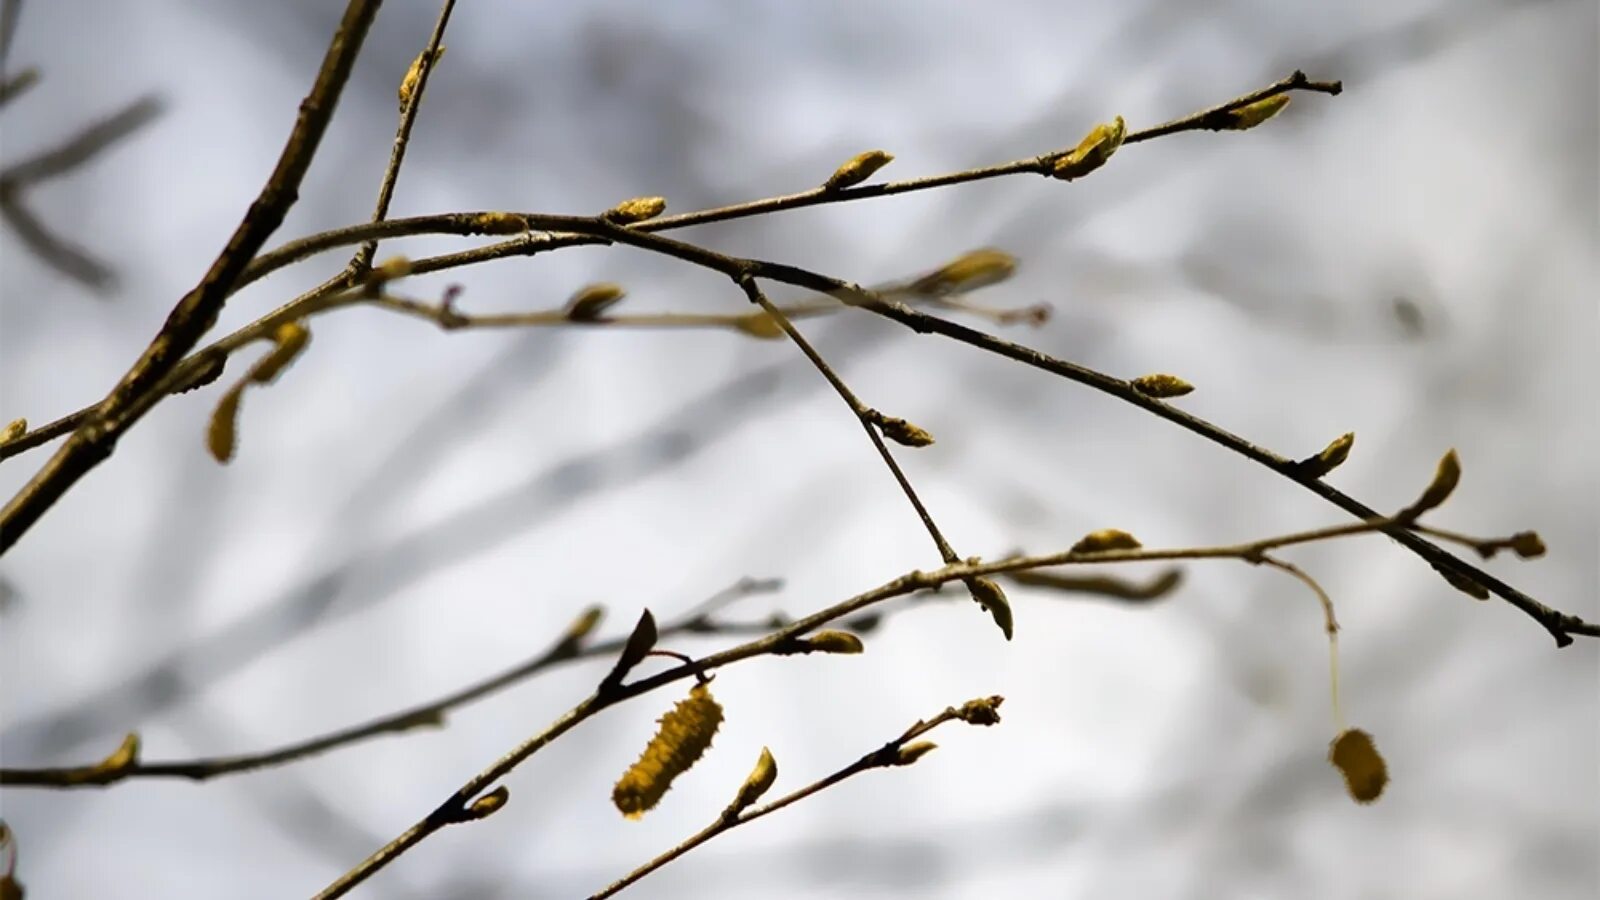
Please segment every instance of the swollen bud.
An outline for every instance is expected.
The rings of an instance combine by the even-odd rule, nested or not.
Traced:
[[[884,436],[901,445],[911,447],[923,447],[936,442],[930,433],[904,419],[891,417],[872,411],[870,417],[873,423],[880,429]]]
[[[473,801],[464,811],[461,817],[461,821],[474,821],[484,819],[498,811],[505,806],[509,798],[509,789],[502,785]]]
[[[913,764],[923,756],[937,747],[935,743],[928,741],[919,741],[901,747],[893,764],[897,766],[905,766]]]
[[[1279,94],[1227,112],[1223,118],[1222,123],[1217,130],[1247,130],[1255,127],[1274,117],[1290,103],[1290,96],[1286,94]]]
[[[975,577],[965,582],[973,599],[988,612],[1007,640],[1012,640],[1014,631],[1013,613],[1007,597],[999,584],[989,578]]]
[[[1194,387],[1182,379],[1170,374],[1152,374],[1133,379],[1130,383],[1134,389],[1145,396],[1160,399],[1182,396],[1192,392]]]
[[[1126,134],[1125,121],[1118,115],[1112,122],[1097,124],[1076,148],[1055,160],[1051,174],[1058,179],[1070,181],[1088,174],[1102,166],[1120,146]]]
[[[1089,533],[1071,547],[1070,552],[1075,554],[1096,553],[1123,550],[1136,550],[1141,548],[1141,543],[1129,533],[1118,529],[1103,529]]]
[[[1354,432],[1346,433],[1335,439],[1316,455],[1299,461],[1294,466],[1296,473],[1311,478],[1322,478],[1343,463],[1349,457],[1355,438]]]
[[[621,224],[629,224],[650,219],[659,215],[666,209],[667,203],[663,197],[650,196],[629,199],[618,204],[606,213],[606,217]]]
[[[872,150],[854,156],[842,165],[828,178],[823,187],[828,190],[841,190],[861,183],[894,159],[893,155],[881,150]]]
[[[775,782],[778,772],[775,760],[768,748],[764,747],[756,765],[744,782],[734,800],[722,814],[727,818],[732,818],[753,804],[770,789]]]
[[[625,291],[619,284],[603,282],[589,285],[581,289],[571,297],[564,311],[567,318],[573,321],[593,321],[599,318],[609,309],[625,297]]]

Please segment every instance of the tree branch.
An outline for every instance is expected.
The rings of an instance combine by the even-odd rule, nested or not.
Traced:
[[[120,435],[137,420],[135,401],[150,392],[213,325],[244,269],[281,222],[298,197],[298,187],[310,165],[382,0],[350,0],[311,90],[301,104],[298,117],[274,171],[226,245],[198,285],[175,306],[154,340],[98,407],[96,413],[78,429],[34,477],[0,511],[0,555],[7,551],[71,486],[111,454]]]

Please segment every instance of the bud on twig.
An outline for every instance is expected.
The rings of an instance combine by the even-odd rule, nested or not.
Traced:
[[[1086,175],[1104,165],[1120,146],[1126,134],[1125,121],[1118,115],[1112,122],[1097,124],[1076,148],[1055,160],[1052,169],[1053,178],[1070,181]]]
[[[856,155],[842,165],[828,178],[823,187],[828,190],[841,190],[862,183],[894,159],[893,155],[881,150],[872,150]]]
[[[1146,396],[1158,399],[1163,399],[1182,396],[1192,392],[1194,387],[1182,379],[1170,374],[1152,374],[1133,379],[1130,383],[1137,392]]]
[[[667,203],[665,198],[657,196],[633,198],[619,203],[604,215],[618,224],[630,224],[650,219],[660,215],[666,209]]]

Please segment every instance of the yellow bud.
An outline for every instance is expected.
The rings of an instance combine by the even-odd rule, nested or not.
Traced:
[[[899,766],[904,766],[913,764],[923,756],[937,747],[935,743],[927,741],[920,741],[903,746],[899,750],[894,765]]]
[[[872,419],[886,437],[899,444],[910,447],[924,447],[932,444],[936,441],[929,432],[903,419],[876,414]]]
[[[474,225],[480,233],[489,234],[512,234],[524,232],[530,229],[528,223],[523,217],[512,213],[495,211],[482,213],[475,217]]]
[[[424,66],[429,65],[429,51],[425,48],[411,63],[401,82],[398,92],[399,105],[402,112],[410,105],[417,86],[420,80]],[[445,53],[445,46],[440,46],[432,55],[432,62],[436,63]]]
[[[411,274],[413,268],[411,260],[404,256],[395,256],[386,260],[375,267],[372,274],[375,279],[385,281],[401,278]]]
[[[1013,614],[1008,599],[998,583],[988,578],[976,577],[965,581],[971,595],[976,602],[989,613],[1008,641],[1012,640],[1014,628]]]
[[[584,610],[569,626],[564,637],[565,642],[575,643],[582,640],[594,631],[604,617],[604,608],[598,605],[593,605]]]
[[[231,461],[236,445],[236,421],[244,382],[241,381],[224,393],[213,412],[207,427],[206,438],[208,450],[217,462],[224,463]]]
[[[828,178],[823,187],[828,190],[841,190],[861,183],[894,159],[892,155],[882,150],[871,150],[854,156],[842,165]]]
[[[1141,543],[1133,536],[1127,532],[1116,529],[1103,529],[1089,533],[1072,546],[1071,552],[1075,554],[1095,553],[1122,550],[1136,550],[1141,548]]]
[[[0,430],[0,444],[7,443],[20,437],[28,431],[28,423],[26,418],[17,418],[6,425],[3,430]]]
[[[495,813],[505,806],[509,798],[509,789],[502,785],[473,801],[466,810],[462,820],[481,820]]]
[[[1359,729],[1348,729],[1337,736],[1330,746],[1329,760],[1343,775],[1349,795],[1359,803],[1365,804],[1373,802],[1381,795],[1388,781],[1386,766],[1371,737],[1368,733]]]
[[[631,198],[618,204],[606,213],[607,217],[622,224],[629,224],[650,219],[659,215],[666,209],[667,203],[664,198],[657,196]]]
[[[1130,383],[1135,390],[1146,396],[1161,399],[1186,395],[1194,390],[1192,385],[1180,378],[1169,374],[1152,374],[1133,379]]]
[[[571,297],[565,309],[566,318],[573,321],[593,321],[599,318],[609,309],[625,297],[625,291],[619,284],[603,282],[589,285],[581,289]]]
[[[1460,462],[1455,450],[1451,448],[1439,461],[1433,479],[1418,500],[1399,513],[1396,517],[1404,521],[1412,521],[1429,511],[1443,504],[1458,485],[1461,475]]]
[[[1299,461],[1295,465],[1295,472],[1310,478],[1322,478],[1343,463],[1349,457],[1355,438],[1354,432],[1346,433],[1335,439],[1316,455]]]
[[[1076,148],[1055,160],[1052,169],[1053,178],[1070,181],[1088,174],[1102,166],[1120,146],[1126,134],[1125,121],[1118,115],[1112,122],[1097,124]]]
[[[817,633],[804,640],[811,650],[817,652],[840,654],[861,654],[864,650],[864,644],[858,636],[844,631],[830,630]]]
[[[1286,94],[1278,94],[1226,113],[1218,130],[1247,130],[1255,127],[1274,117],[1290,103],[1290,96]]]
[[[125,737],[116,750],[95,766],[96,770],[109,773],[119,772],[137,764],[141,742],[138,732],[130,732]]]
[[[724,812],[724,817],[732,818],[753,804],[771,788],[778,774],[778,770],[774,758],[768,748],[764,747],[757,763],[740,788],[734,800]]]

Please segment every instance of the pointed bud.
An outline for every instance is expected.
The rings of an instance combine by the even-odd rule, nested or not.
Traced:
[[[1274,117],[1288,105],[1291,99],[1288,94],[1279,94],[1227,112],[1222,119],[1222,123],[1217,130],[1247,130],[1255,127]]]
[[[1397,518],[1405,522],[1414,521],[1422,515],[1442,505],[1449,497],[1459,483],[1461,475],[1460,462],[1455,450],[1451,448],[1439,461],[1433,479],[1418,500],[1397,514]]]
[[[842,165],[828,178],[822,187],[831,191],[840,190],[862,183],[894,159],[893,155],[881,150],[872,150],[856,155]]]
[[[606,213],[606,217],[621,224],[629,224],[647,220],[658,216],[665,211],[667,204],[665,198],[657,196],[631,198],[618,204]]]
[[[1055,160],[1052,169],[1052,176],[1058,179],[1070,181],[1088,174],[1102,166],[1120,146],[1126,134],[1125,121],[1118,115],[1112,122],[1097,124],[1076,148]]]
[[[112,772],[118,772],[137,764],[142,740],[137,732],[130,732],[124,738],[117,749],[96,765],[97,769]]]
[[[404,76],[398,90],[399,107],[402,112],[411,104],[416,88],[420,81],[424,67],[436,63],[444,55],[446,48],[441,45],[432,53],[426,48],[415,57]]]
[[[625,298],[625,291],[620,285],[608,282],[602,282],[585,286],[571,297],[564,310],[567,318],[573,321],[593,321],[605,314],[607,310]]]
[[[994,580],[983,577],[976,577],[964,581],[971,595],[976,602],[989,613],[1007,641],[1013,640],[1014,626],[1012,609],[1002,588]]]
[[[597,605],[592,605],[584,610],[569,626],[562,640],[569,643],[576,643],[589,636],[604,618],[604,607]]]
[[[804,640],[811,651],[836,654],[859,654],[864,652],[864,645],[860,638],[851,633],[835,630],[827,630],[815,634]]]
[[[20,437],[28,431],[28,423],[26,418],[17,418],[6,425],[3,430],[0,430],[0,444],[8,443]]]
[[[928,741],[919,741],[901,747],[893,764],[897,766],[907,766],[915,763],[923,756],[937,747],[935,743]]]
[[[1192,385],[1180,378],[1169,374],[1152,374],[1133,379],[1130,383],[1134,389],[1145,396],[1160,399],[1182,396],[1191,393],[1194,389]]]
[[[885,436],[896,443],[910,447],[922,447],[932,445],[935,441],[930,433],[904,419],[891,417],[872,411],[869,417]]]
[[[1294,464],[1295,473],[1309,478],[1320,479],[1342,464],[1349,457],[1355,438],[1354,432],[1342,434],[1316,455],[1299,461]]]
[[[474,821],[484,819],[498,811],[505,806],[509,798],[509,789],[502,785],[474,800],[466,809],[461,817],[460,821]]]
[[[774,758],[768,748],[764,747],[755,766],[744,782],[735,798],[723,814],[724,818],[733,818],[753,804],[771,788],[778,774],[778,770]]]

